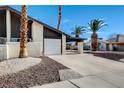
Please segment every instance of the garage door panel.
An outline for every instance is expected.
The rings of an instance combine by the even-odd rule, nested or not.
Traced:
[[[61,39],[44,39],[44,54],[47,55],[60,54],[61,54]]]

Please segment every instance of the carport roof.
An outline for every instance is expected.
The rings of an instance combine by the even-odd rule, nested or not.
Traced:
[[[83,41],[88,39],[84,38],[78,38],[72,37],[68,37],[66,41],[69,42],[83,42]]]

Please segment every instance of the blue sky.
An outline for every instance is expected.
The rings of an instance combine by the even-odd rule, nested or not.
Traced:
[[[90,22],[90,20],[100,18],[100,19],[104,19],[108,25],[107,27],[103,27],[99,32],[99,38],[103,38],[106,39],[110,36],[108,35],[115,33],[120,34],[124,34],[124,6],[99,6],[91,5],[93,6],[83,5],[82,6],[76,5],[63,5],[62,8],[62,19],[60,29],[64,32],[68,34],[70,34],[75,26],[75,25],[79,26],[78,25],[88,26],[88,22]],[[29,15],[47,24],[56,28],[57,27],[58,17],[58,6],[48,6],[42,5],[38,6],[34,5],[35,6],[28,6],[28,11]],[[83,35],[80,37],[89,38],[90,38],[91,34],[90,31],[87,30],[87,31],[88,32]],[[20,11],[21,10],[21,6],[10,6]]]

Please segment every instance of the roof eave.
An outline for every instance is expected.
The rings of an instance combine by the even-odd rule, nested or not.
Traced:
[[[28,15],[29,20],[35,21],[50,29],[56,31],[58,33],[66,35],[67,37],[71,37],[71,36],[59,30],[57,30],[57,29],[46,24],[33,18],[29,16]],[[1,5],[0,10],[6,10],[6,9],[11,11],[21,16],[21,12],[18,11],[14,9],[9,6],[2,6]]]

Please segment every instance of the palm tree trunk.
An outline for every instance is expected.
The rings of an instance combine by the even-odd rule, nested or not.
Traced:
[[[20,34],[20,39],[21,37],[20,44],[20,49],[19,58],[24,58],[28,56],[27,49],[27,34],[28,28],[27,27],[28,23],[27,10],[27,6],[26,5],[22,5],[22,10],[21,21]]]
[[[59,32],[60,26],[61,19],[62,13],[62,6],[60,4],[59,9],[59,13],[58,24],[57,29]]]
[[[77,33],[75,37],[78,38],[80,37]],[[77,45],[75,46],[78,46],[78,42],[74,43]]]
[[[92,51],[96,51],[98,47],[98,43],[97,38],[98,38],[97,33],[94,32],[91,36],[92,42],[91,40]]]

